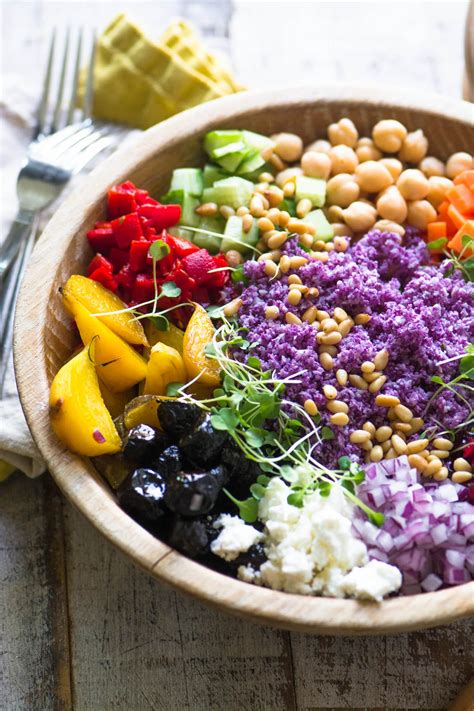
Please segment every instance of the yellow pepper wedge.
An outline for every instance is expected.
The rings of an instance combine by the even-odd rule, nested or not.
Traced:
[[[71,450],[81,455],[90,456],[119,452],[121,448],[121,440],[111,416],[106,407],[100,391],[96,370],[91,359],[94,348],[92,343],[64,365],[56,375],[51,385],[49,402],[51,422],[53,430],[60,440]]]
[[[205,346],[212,341],[215,331],[215,329],[209,316],[203,307],[195,303],[195,310],[189,322],[184,335],[183,352],[183,357],[189,380],[199,376],[198,382],[216,388],[220,383],[220,368],[218,362],[208,358],[205,354]]]
[[[167,387],[170,383],[178,382],[182,383],[186,382],[187,378],[186,370],[183,359],[179,352],[175,349],[158,341],[151,350],[147,368],[146,378],[143,392],[144,394],[165,395]]]
[[[123,415],[126,405],[136,396],[136,389],[131,389],[120,392],[111,392],[101,380],[99,380],[99,385],[102,397],[107,408],[113,418]]]
[[[124,424],[127,430],[140,424],[147,424],[162,430],[158,412],[161,401],[168,400],[175,400],[176,397],[148,395],[141,395],[130,402],[125,409],[124,416]]]
[[[156,328],[152,321],[148,319],[145,328],[146,335],[151,346],[153,346],[157,343],[160,342],[177,350],[182,355],[183,351],[184,333],[180,328],[170,323],[168,330],[162,331]]]
[[[128,308],[126,304],[116,295],[97,282],[82,275],[72,275],[63,288],[63,294],[66,298],[70,296],[76,299],[92,314],[100,314],[118,311]],[[148,341],[141,323],[130,312],[107,315],[97,317],[111,330],[130,344],[148,346]]]
[[[99,318],[94,316],[74,297],[69,293],[63,293],[63,302],[66,308],[75,319],[84,345],[94,342],[95,359],[97,374],[109,390],[116,393],[128,390],[146,377],[147,365],[143,357],[139,354],[127,343],[104,324]]]

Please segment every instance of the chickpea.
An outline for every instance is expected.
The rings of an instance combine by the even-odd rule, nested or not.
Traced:
[[[310,177],[319,178],[327,180],[330,174],[331,168],[331,158],[325,153],[309,151],[304,153],[301,159],[301,167],[304,174]]]
[[[425,198],[436,208],[445,200],[446,191],[453,187],[453,182],[448,178],[440,176],[432,176],[428,179],[429,187],[429,191]]]
[[[376,223],[376,211],[374,207],[359,201],[354,201],[348,208],[344,210],[344,219],[347,225],[355,232],[364,232],[370,229]]]
[[[287,133],[282,133],[272,136],[272,140],[275,142],[274,151],[282,160],[289,162],[294,162],[300,159],[303,152],[303,142],[301,138],[295,134]]]
[[[444,176],[446,171],[444,163],[440,160],[435,157],[431,156],[427,156],[420,162],[418,168],[429,178],[433,176]]]
[[[393,158],[389,157],[390,158],[383,158],[379,161],[389,172],[392,176],[393,180],[396,181],[401,173],[403,169],[403,165],[397,158]]]
[[[437,213],[435,209],[428,200],[416,200],[408,203],[408,211],[407,222],[411,225],[423,230],[425,229],[429,223],[435,221],[437,217]]]
[[[336,222],[331,224],[335,237],[342,237],[346,236],[351,237],[354,235],[353,231],[347,224]],[[338,243],[335,243],[335,247],[336,245]]]
[[[372,133],[372,137],[376,146],[381,150],[388,153],[395,153],[400,150],[403,142],[407,135],[407,130],[403,124],[395,120],[390,119],[379,121],[373,128]]]
[[[329,153],[331,146],[330,142],[324,139],[318,139],[309,145],[305,148],[305,152],[313,151],[316,152]]]
[[[376,161],[366,161],[359,165],[355,171],[360,188],[369,193],[375,193],[383,190],[393,183],[393,179],[387,168]]]
[[[382,158],[382,154],[375,145],[372,139],[367,137],[361,137],[357,143],[356,154],[360,163],[371,160],[378,160]]]
[[[243,259],[241,254],[235,250],[230,249],[232,250],[227,251],[225,256],[228,264],[231,267],[236,267],[240,265],[242,263]]]
[[[287,168],[277,173],[275,180],[277,186],[282,189],[287,182],[294,182],[296,177],[303,174],[303,170],[299,167],[293,167]]]
[[[397,186],[403,197],[407,200],[419,200],[425,198],[429,191],[429,185],[428,180],[421,171],[414,169],[407,169],[401,173],[397,181]]]
[[[391,186],[378,197],[376,204],[377,211],[381,218],[400,224],[401,224],[406,220],[407,214],[407,205],[402,195],[396,186]]]
[[[474,166],[473,157],[469,154],[465,152],[459,152],[451,155],[446,164],[446,173],[448,177],[452,179],[464,171],[473,169]]]
[[[405,161],[411,163],[418,163],[426,156],[428,148],[428,140],[421,129],[416,130],[416,131],[408,133],[405,139],[404,139],[398,156],[401,161]]]
[[[396,233],[403,237],[405,233],[405,228],[401,225],[386,219],[382,219],[377,221],[374,225],[374,229],[378,230],[382,232]]]
[[[332,174],[334,175],[342,173],[353,173],[358,164],[358,159],[353,149],[345,145],[341,144],[330,148],[329,155],[332,165]]]
[[[339,122],[330,124],[327,130],[329,139],[332,145],[338,145],[343,144],[348,146],[354,148],[357,142],[358,136],[358,132],[353,122],[347,118],[343,118],[339,120]]]
[[[355,181],[353,176],[346,173],[341,173],[331,178],[327,184],[327,201],[329,205],[337,205],[341,207],[348,207],[350,203],[358,199],[360,192],[359,184]]]

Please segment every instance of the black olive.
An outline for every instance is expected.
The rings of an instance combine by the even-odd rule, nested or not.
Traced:
[[[207,413],[202,415],[191,431],[181,437],[179,444],[181,451],[189,462],[196,466],[208,467],[212,466],[220,461],[223,448],[228,440],[228,434],[224,431],[217,430],[211,425],[211,416]]]
[[[118,497],[120,505],[131,517],[144,524],[152,524],[158,521],[166,512],[165,502],[164,501],[166,493],[166,482],[163,476],[155,470],[143,468],[140,468],[135,470],[122,487],[118,493]]]
[[[233,496],[238,499],[244,499],[248,497],[251,484],[255,483],[257,478],[262,472],[256,462],[249,460],[234,441],[230,440],[223,448],[221,458],[222,463],[228,471],[230,480],[226,487]]]
[[[242,553],[236,558],[230,562],[231,567],[237,572],[238,568],[241,566],[249,566],[258,571],[260,567],[267,559],[263,544],[258,543],[251,546],[246,552]]]
[[[151,466],[162,474],[167,480],[182,470],[183,464],[179,448],[177,445],[170,445],[154,460]]]
[[[128,431],[123,443],[123,454],[128,459],[132,459],[141,464],[149,463],[168,446],[169,440],[167,436],[158,430],[146,424],[139,424]]]
[[[181,515],[194,517],[208,513],[213,508],[220,490],[225,482],[226,476],[224,467],[217,467],[209,471],[180,472],[169,480],[165,498],[165,502],[170,510]]]
[[[191,558],[201,557],[209,554],[211,541],[218,536],[218,531],[212,527],[212,522],[206,517],[195,519],[183,518],[180,516],[176,516],[172,524],[168,542],[170,545]]]
[[[125,480],[134,470],[139,465],[135,461],[126,459],[121,452],[116,454],[108,454],[102,455],[92,458],[92,462],[97,470],[109,483],[113,489],[118,489]]]
[[[159,415],[160,423],[164,431],[171,437],[178,440],[183,434],[193,429],[202,412],[201,408],[193,404],[179,401],[162,401],[159,406]]]

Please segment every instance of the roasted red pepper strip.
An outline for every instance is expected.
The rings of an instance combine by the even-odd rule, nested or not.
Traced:
[[[153,227],[159,232],[162,230],[177,224],[181,216],[181,206],[177,204],[163,205],[146,203],[138,207],[138,214],[152,221]]]

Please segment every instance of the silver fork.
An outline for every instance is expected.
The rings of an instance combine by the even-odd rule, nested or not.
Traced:
[[[11,351],[15,303],[23,275],[36,237],[39,213],[59,195],[72,176],[82,170],[105,149],[111,147],[124,132],[121,127],[93,122],[91,118],[95,40],[90,57],[82,120],[60,129],[63,97],[68,58],[69,33],[66,38],[56,99],[51,122],[47,118],[52,69],[54,58],[55,34],[51,41],[42,95],[37,114],[37,122],[25,165],[20,171],[17,182],[17,190],[20,210],[5,241],[0,250],[0,279],[2,286],[0,332],[1,351],[0,366],[0,397],[3,392],[6,371]],[[79,33],[72,89],[67,114],[67,123],[73,120],[76,106],[82,37]]]

